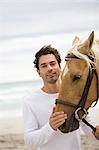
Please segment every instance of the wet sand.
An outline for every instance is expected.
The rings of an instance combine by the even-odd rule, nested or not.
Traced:
[[[28,150],[24,144],[23,135],[23,122],[22,117],[15,117],[13,118],[6,118],[0,119],[0,150]],[[96,140],[94,137],[94,136],[85,135],[81,134],[81,139],[84,149],[85,150],[99,150],[99,140]],[[95,117],[95,121],[98,123],[99,122],[98,111],[93,112],[95,113],[92,112],[92,113]]]
[[[0,138],[0,150],[28,150],[24,144],[23,138],[23,134],[8,134],[4,135],[1,135]],[[96,139],[92,136],[87,136],[83,135],[82,137],[81,135],[81,139],[84,149],[85,150],[99,150],[99,141],[95,140]]]

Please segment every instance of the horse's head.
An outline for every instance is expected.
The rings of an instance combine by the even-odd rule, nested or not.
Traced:
[[[86,41],[82,43],[81,42],[77,36],[73,42],[73,46],[72,46],[71,50],[69,50],[65,59],[66,59],[66,64],[63,70],[62,74],[62,78],[59,95],[57,100],[56,101],[56,111],[64,111],[67,115],[67,119],[64,124],[59,127],[60,131],[64,133],[70,132],[79,128],[79,119],[81,120],[87,115],[87,111],[94,101],[97,101],[98,97],[99,90],[98,88],[99,84],[98,81],[97,67],[97,61],[95,55],[95,54],[92,49],[94,38],[94,32],[92,32]]]

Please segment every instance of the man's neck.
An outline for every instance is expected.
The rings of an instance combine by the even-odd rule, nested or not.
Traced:
[[[54,84],[47,84],[49,83],[45,84],[44,85],[42,88],[43,91],[47,93],[58,93],[59,91],[59,85],[60,85],[59,81]]]

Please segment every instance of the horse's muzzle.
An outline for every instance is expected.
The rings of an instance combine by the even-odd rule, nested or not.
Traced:
[[[71,132],[78,129],[79,127],[79,121],[76,119],[74,114],[70,115],[69,115],[67,119],[65,121],[59,128],[59,129],[62,133],[66,133]]]

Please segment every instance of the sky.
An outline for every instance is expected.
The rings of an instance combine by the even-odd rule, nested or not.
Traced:
[[[36,36],[40,34],[44,34],[60,32],[69,32],[83,29],[87,29],[92,27],[96,30],[99,26],[99,16],[98,18],[99,12],[99,4],[98,0],[68,0],[70,1],[64,0],[0,0],[0,39],[1,39],[13,36]]]
[[[0,0],[0,72],[1,70],[0,77],[0,82],[6,82],[22,80],[30,80],[36,77],[36,74],[34,77],[33,62],[33,57],[35,52],[47,43],[55,45],[55,47],[64,50],[69,46],[70,42],[72,42],[71,37],[77,34],[83,38],[83,36],[87,37],[87,36],[93,29],[99,38],[99,4],[98,0],[42,0]]]

